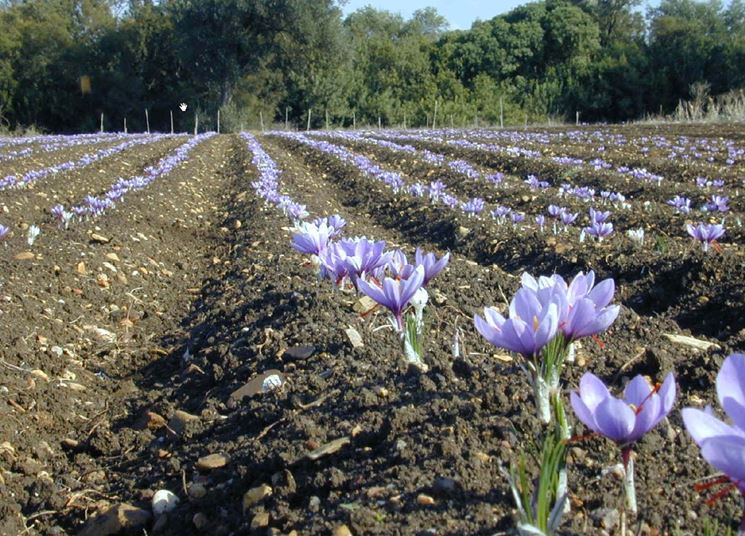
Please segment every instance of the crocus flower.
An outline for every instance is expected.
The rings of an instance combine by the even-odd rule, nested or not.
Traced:
[[[408,279],[394,279],[389,277],[385,277],[382,282],[382,287],[368,282],[361,278],[356,282],[360,291],[381,305],[389,309],[395,320],[395,325],[399,332],[403,332],[403,323],[402,314],[409,302],[415,294],[422,286],[424,278],[424,267],[418,266],[413,272]]]
[[[624,391],[623,400],[613,397],[604,383],[592,373],[586,372],[580,380],[579,391],[573,391],[570,396],[571,405],[578,419],[593,431],[602,435],[623,446],[632,444],[657,425],[671,411],[676,395],[676,389],[673,374],[669,373],[659,389],[653,388],[642,375],[638,375],[628,383]]]
[[[687,198],[676,195],[675,197],[667,201],[667,204],[675,208],[680,212],[686,214],[690,213],[691,207],[691,200]]]
[[[705,210],[712,212],[725,212],[729,211],[729,199],[727,196],[715,195],[717,194],[711,196],[710,202],[705,205]]]
[[[509,306],[509,318],[504,318],[495,307],[485,307],[484,312],[484,319],[478,315],[474,315],[474,323],[477,330],[485,338],[495,346],[509,350],[530,358],[538,355],[546,344],[552,340],[556,334],[559,323],[559,306],[557,302],[541,303],[536,292],[526,288],[522,288],[517,291]]]
[[[10,228],[4,225],[0,224],[0,240],[4,240],[10,232]]]
[[[385,241],[371,241],[365,238],[358,238],[354,239],[346,239],[339,242],[345,251],[347,256],[345,260],[348,272],[350,276],[356,284],[358,279],[387,264],[390,257],[390,253],[384,253],[385,245]]]
[[[738,488],[745,498],[745,354],[734,353],[726,358],[717,376],[716,384],[717,396],[720,404],[732,421],[731,425],[716,418],[710,408],[704,411],[694,408],[686,408],[681,411],[686,429],[700,448],[702,456],[714,467],[725,474]],[[745,531],[745,512],[740,523],[740,535]]]
[[[539,228],[541,232],[543,232],[545,223],[545,216],[541,214],[536,216],[535,219],[536,224]]]
[[[571,225],[577,218],[578,217],[578,213],[571,213],[568,211],[564,211],[560,216],[561,220],[565,227],[566,226]]]
[[[702,242],[704,251],[708,251],[710,244],[724,235],[725,233],[724,227],[720,224],[710,224],[700,223],[697,225],[687,224],[686,227],[688,234],[695,239]]]
[[[424,277],[422,286],[427,286],[430,280],[438,274],[447,266],[450,257],[450,253],[447,253],[438,260],[433,253],[423,254],[420,248],[417,248],[415,255],[415,265],[423,267],[424,271]]]
[[[335,230],[328,226],[326,222],[322,221],[320,225],[304,222],[297,227],[298,232],[293,234],[292,243],[293,248],[302,253],[314,255],[318,255],[327,247],[330,235]]]
[[[590,223],[603,223],[607,221],[611,214],[611,211],[598,211],[593,208],[589,208],[589,213]]]
[[[550,277],[541,276],[537,279],[528,273],[524,273],[521,280],[524,288],[531,289],[544,304],[558,299],[559,308],[559,328],[567,340],[571,341],[593,335],[606,330],[616,319],[620,311],[620,305],[609,305],[613,298],[615,287],[613,279],[608,278],[595,285],[595,273],[591,271],[586,274],[579,272],[568,286],[562,277],[556,274]]]
[[[601,222],[593,221],[590,226],[583,228],[583,231],[592,236],[596,237],[599,241],[613,233],[613,227],[612,223],[606,222]]]

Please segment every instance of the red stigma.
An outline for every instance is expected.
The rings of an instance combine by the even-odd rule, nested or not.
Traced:
[[[605,343],[596,335],[592,335],[591,337],[602,351],[603,350],[605,349]]]

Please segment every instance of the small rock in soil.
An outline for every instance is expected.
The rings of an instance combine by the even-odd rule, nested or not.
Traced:
[[[320,506],[321,502],[319,497],[315,496],[313,496],[309,498],[308,509],[311,512],[316,513],[320,510]]]
[[[617,509],[605,508],[600,508],[591,512],[591,516],[595,521],[600,522],[603,527],[607,530],[611,530],[617,526],[620,519],[620,515]]]
[[[416,500],[419,505],[426,506],[430,506],[435,504],[435,500],[430,496],[425,494],[419,494]]]
[[[224,467],[230,462],[230,458],[227,454],[217,453],[205,456],[199,459],[196,464],[197,469],[204,471],[208,471]]]
[[[178,497],[169,490],[162,489],[157,491],[152,498],[152,509],[154,514],[158,516],[173,510],[178,505],[179,501]]]
[[[458,491],[458,483],[454,479],[445,477],[437,477],[434,482],[433,487],[434,493],[444,496],[451,496]]]
[[[335,527],[332,533],[332,536],[352,536],[352,533],[349,528],[345,525],[342,525]]]
[[[179,435],[183,435],[187,431],[190,426],[199,421],[199,417],[180,410],[177,410],[171,418],[168,423],[169,428]]]
[[[78,536],[105,536],[117,534],[126,530],[132,531],[135,529],[145,526],[151,519],[151,514],[147,511],[125,503],[121,503],[110,508],[105,512],[88,521]]]
[[[294,494],[297,490],[296,482],[293,475],[289,470],[285,469],[272,475],[272,485],[277,495],[285,497]]]
[[[276,369],[270,369],[254,377],[241,387],[232,393],[231,392],[230,398],[232,402],[236,403],[240,401],[245,397],[252,397],[261,393],[266,393],[282,385],[285,381],[284,374],[280,371]]]
[[[361,336],[357,330],[351,327],[348,328],[344,330],[344,331],[348,338],[353,348],[360,348],[365,347]]]
[[[209,521],[205,514],[198,512],[192,517],[192,522],[197,530],[201,530],[205,529],[208,525]]]
[[[190,498],[195,499],[201,499],[206,495],[207,491],[206,487],[203,484],[195,483],[189,487],[188,492]]]
[[[322,457],[336,452],[351,441],[349,436],[344,436],[319,447],[306,454],[307,459],[314,461]]]
[[[304,345],[302,346],[295,346],[290,348],[285,351],[284,356],[289,359],[294,360],[303,360],[307,359],[313,355],[315,351],[315,347],[311,345]]]
[[[252,531],[256,531],[259,529],[267,527],[269,524],[270,518],[270,514],[267,512],[258,512],[253,518],[251,522],[250,527]]]
[[[243,497],[243,509],[244,513],[254,505],[272,495],[272,488],[266,484],[263,484],[259,486],[248,490]]]

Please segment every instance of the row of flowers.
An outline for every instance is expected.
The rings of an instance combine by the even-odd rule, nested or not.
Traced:
[[[7,161],[29,156],[40,153],[51,152],[83,145],[92,145],[109,142],[119,141],[125,139],[137,139],[146,135],[140,134],[128,134],[119,133],[115,134],[103,134],[76,136],[68,136],[47,141],[35,144],[30,147],[12,150],[6,150],[0,153],[0,162]],[[0,151],[7,148],[0,145]]]
[[[401,174],[386,170],[366,157],[355,153],[348,148],[322,140],[312,138],[300,133],[273,132],[269,135],[287,138],[333,156],[357,168],[365,175],[381,182],[398,193],[406,192],[415,197],[426,197],[433,203],[438,203],[471,217],[476,217],[486,213],[499,223],[510,222],[516,227],[526,221],[526,215],[507,206],[500,205],[488,210],[484,199],[478,197],[463,201],[451,193],[442,181],[434,180],[428,185],[420,183],[407,184]],[[547,224],[547,215],[554,224],[550,226],[554,234],[565,233],[578,221],[579,213],[557,205],[549,205],[546,213],[533,216],[534,224],[540,232],[544,232]],[[587,223],[579,228],[579,240],[583,241],[587,235],[601,241],[614,233],[615,229],[609,218],[612,213],[590,207],[588,211]],[[723,224],[700,223],[686,225],[687,234],[702,244],[704,251],[708,251],[711,244],[723,236],[725,232]],[[477,177],[488,182],[501,184],[504,178],[502,174],[484,176],[462,160],[450,160],[427,150],[422,158],[435,162],[434,154],[442,157],[438,165],[446,165],[471,178]],[[601,204],[608,202],[618,209],[631,208],[624,196],[616,192],[604,191],[600,193]],[[645,240],[644,228],[626,230],[626,235],[634,244],[643,245]],[[587,189],[563,185],[559,190],[560,196],[581,196],[579,192]],[[322,135],[355,141],[363,140],[357,134],[340,132]],[[407,152],[418,151],[412,146],[400,145],[385,141],[381,146]],[[526,181],[531,182],[530,176]]]
[[[86,154],[76,160],[72,160],[39,169],[31,170],[19,176],[13,175],[9,175],[0,179],[0,190],[11,188],[23,188],[50,175],[58,173],[81,169],[101,160],[120,153],[135,146],[154,143],[180,135],[169,135],[156,134],[143,137],[138,137],[113,146],[101,149],[91,153]]]

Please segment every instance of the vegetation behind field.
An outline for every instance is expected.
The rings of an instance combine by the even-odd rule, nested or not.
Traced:
[[[33,125],[46,130],[72,132],[98,130],[102,112],[106,130],[122,130],[125,116],[132,131],[145,129],[145,108],[153,130],[168,130],[173,111],[176,130],[192,130],[197,112],[201,129],[214,127],[219,109],[223,131],[286,122],[299,127],[312,127],[364,125],[400,126],[500,124],[545,121],[549,118],[590,121],[620,121],[676,112],[685,118],[700,119],[708,113],[727,115],[745,100],[745,4],[743,0],[721,1],[665,0],[645,14],[638,11],[638,0],[549,0],[531,3],[462,31],[448,31],[448,22],[432,9],[418,10],[411,19],[366,7],[345,17],[334,0],[0,0],[0,127],[20,128]],[[177,107],[182,102],[189,104],[185,113]]]

